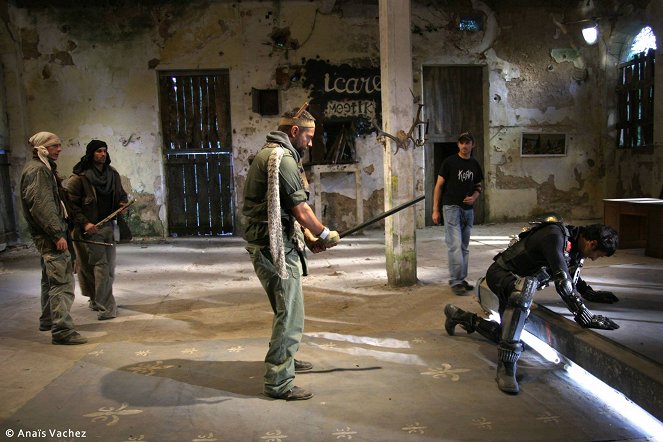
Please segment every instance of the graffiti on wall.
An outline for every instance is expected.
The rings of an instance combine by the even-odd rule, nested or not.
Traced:
[[[381,94],[380,71],[379,67],[359,68],[353,67],[347,64],[333,65],[321,60],[308,60],[305,64],[305,73],[303,79],[303,85],[310,89],[311,103],[312,109],[317,109],[326,122],[353,121],[358,133],[366,134],[372,131],[371,122],[375,117],[376,121],[381,119]]]

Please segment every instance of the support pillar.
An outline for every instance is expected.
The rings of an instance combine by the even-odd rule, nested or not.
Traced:
[[[413,86],[412,58],[411,45],[410,0],[379,0],[379,12],[382,118],[383,131],[394,135],[400,130],[407,132],[412,124],[414,113],[413,97],[410,90]],[[415,208],[411,207],[385,219],[385,247],[388,282],[389,286],[408,286],[417,283]],[[396,153],[396,144],[388,138],[384,156],[384,204],[386,210],[415,199],[415,174],[413,146],[406,150],[400,150]]]

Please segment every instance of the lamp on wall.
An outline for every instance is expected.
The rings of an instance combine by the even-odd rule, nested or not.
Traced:
[[[588,45],[592,45],[596,43],[598,39],[598,25],[594,22],[582,28],[582,34],[585,41]]]

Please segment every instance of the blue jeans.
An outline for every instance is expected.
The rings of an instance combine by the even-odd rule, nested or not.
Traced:
[[[443,213],[445,229],[445,241],[447,246],[448,252],[449,282],[451,286],[460,284],[467,278],[469,254],[469,245],[471,229],[473,225],[474,215],[473,209],[463,209],[462,207],[453,205],[443,205]]]

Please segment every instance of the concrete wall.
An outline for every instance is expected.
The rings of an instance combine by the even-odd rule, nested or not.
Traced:
[[[277,119],[252,113],[251,89],[279,88],[282,110],[298,106],[310,96],[300,82],[285,81],[277,74],[285,68],[303,65],[307,59],[325,59],[328,63],[379,66],[379,40],[377,2],[365,1],[177,1],[156,0],[140,2],[110,2],[106,7],[78,6],[79,2],[20,2],[2,6],[6,28],[0,33],[8,134],[16,187],[28,150],[25,141],[34,131],[47,130],[61,135],[65,148],[58,165],[67,175],[92,137],[107,140],[113,162],[134,198],[140,217],[132,226],[136,235],[164,235],[167,230],[157,82],[158,70],[229,69],[238,233],[243,229],[240,212],[249,157],[262,145],[265,133],[275,128]],[[616,24],[600,23],[607,36],[620,26],[626,31],[656,16],[656,35],[663,35],[660,23],[661,7],[653,0],[645,10],[623,2],[601,2],[603,10],[583,10],[587,2],[506,1],[494,2],[469,1],[429,2],[416,0],[412,2],[414,91],[419,94],[422,65],[481,65],[487,67],[485,156],[487,221],[522,219],[543,211],[558,211],[569,219],[601,217],[601,198],[608,196],[658,196],[661,181],[661,146],[644,156],[616,150],[613,131],[615,54],[621,44],[607,37],[597,46],[585,46],[576,27],[561,22],[607,12],[620,12]],[[383,148],[372,134],[357,138],[357,156],[362,169],[365,220],[383,211]],[[330,220],[338,219],[338,229],[354,224],[354,178],[340,175],[324,178],[324,200]],[[520,139],[522,132],[557,132],[567,134],[567,155],[560,157],[520,157]],[[485,16],[486,29],[475,34],[454,30],[455,19],[469,11]],[[289,47],[275,46],[270,36],[276,28],[290,30]],[[415,172],[418,191],[423,185],[423,155],[417,155],[420,165]],[[657,96],[657,117],[662,114],[661,98]],[[656,139],[660,146],[663,135],[657,130]],[[657,69],[657,78],[662,79],[663,69]]]

